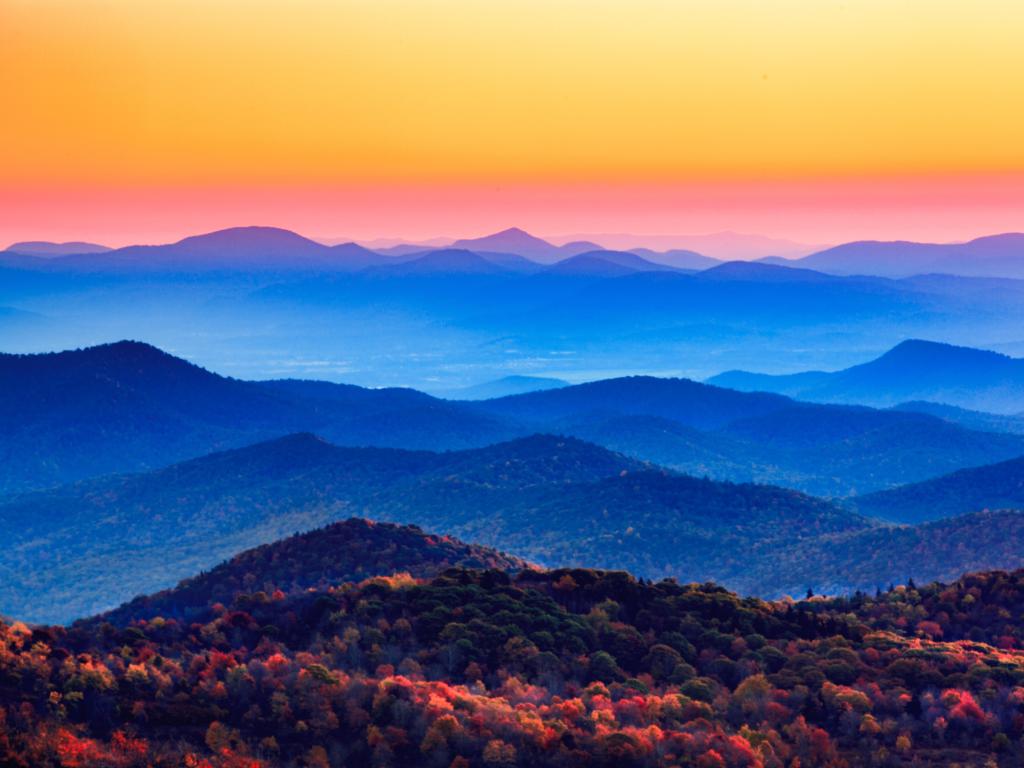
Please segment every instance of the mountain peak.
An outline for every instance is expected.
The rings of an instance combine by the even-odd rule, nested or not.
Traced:
[[[457,240],[451,244],[451,248],[510,253],[533,258],[544,258],[551,259],[563,254],[556,246],[517,227],[512,227],[495,233],[477,238],[466,238]]]
[[[920,339],[909,339],[901,342],[884,354],[876,361],[927,362],[971,360],[979,360],[1000,361],[1012,359],[1007,356],[997,352]]]
[[[290,230],[280,228],[263,226],[244,226],[228,228],[181,239],[175,245],[181,247],[186,247],[193,251],[214,250],[221,252],[227,249],[242,251],[261,251],[282,249],[293,250],[297,249],[313,251],[327,250],[326,246],[304,237]]]

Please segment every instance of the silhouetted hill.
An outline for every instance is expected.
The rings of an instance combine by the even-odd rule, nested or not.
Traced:
[[[41,241],[27,241],[14,243],[7,248],[6,252],[23,254],[40,257],[56,257],[76,254],[99,253],[113,250],[107,246],[91,243],[74,241],[61,243]]]
[[[339,445],[441,450],[474,448],[538,432],[578,435],[642,460],[651,460],[688,473],[725,480],[766,482],[833,497],[867,492],[1024,455],[1023,437],[972,430],[923,414],[799,403],[776,395],[743,393],[685,380],[642,377],[614,379],[483,401],[444,401],[407,388],[370,389],[326,382],[295,380],[248,382],[218,376],[146,345],[126,342],[65,353],[0,357],[0,379],[8,396],[0,404],[4,425],[0,432],[0,490],[9,492],[45,487],[107,473],[143,470],[300,431],[314,432]]]
[[[856,508],[866,514],[900,523],[915,523],[947,518],[978,510],[1009,508],[1024,509],[1024,457],[989,465],[959,470],[943,476],[863,496],[855,500]]]
[[[707,382],[745,391],[761,391],[776,392],[804,399],[829,402],[850,402],[889,406],[908,400],[927,400],[980,410],[1016,413],[1024,409],[1024,361],[989,351],[919,340],[909,340],[898,345],[875,360],[832,373],[814,372],[778,376],[732,371],[711,378]]]
[[[734,281],[745,281],[761,283],[835,283],[836,278],[822,273],[806,269],[775,265],[762,262],[740,261],[730,261],[713,266],[700,272],[698,277],[703,281],[715,280]]]
[[[59,262],[63,267],[85,269],[122,269],[176,271],[194,271],[264,269],[272,270],[313,269],[331,271],[358,270],[372,265],[390,263],[390,259],[353,243],[327,246],[287,230],[271,227],[251,226],[231,228],[185,238],[175,243],[162,245],[137,245],[91,254],[68,256]]]
[[[545,486],[556,495],[569,485],[642,468],[637,462],[574,439],[538,436],[470,451],[435,453],[376,448],[339,448],[309,434],[297,434],[236,450],[222,452],[144,474],[113,476],[14,497],[0,504],[0,525],[7,546],[0,552],[0,575],[7,589],[0,597],[0,613],[35,620],[66,620],[107,609],[138,594],[165,588],[242,550],[355,515],[386,518],[386,510],[443,509],[449,505],[468,505],[483,497],[500,504],[534,486]],[[430,518],[404,511],[390,520],[423,523]],[[479,515],[486,507],[466,507],[450,513]]]
[[[521,229],[514,227],[493,234],[476,238],[457,239],[451,247],[457,249],[517,254],[544,263],[548,263],[568,254],[553,244],[529,234]],[[571,252],[576,250],[570,247]]]
[[[557,274],[568,274],[618,276],[635,272],[672,270],[673,267],[651,261],[630,252],[595,250],[575,255],[557,262],[548,268],[549,272]]]
[[[858,407],[804,404],[774,395],[738,392],[681,379],[627,377],[496,399],[471,405],[486,414],[522,423],[536,430],[575,435],[631,456],[654,462],[689,474],[723,480],[763,482],[795,488],[820,495],[841,496],[868,492],[933,477],[959,468],[984,465],[1024,454],[1024,437],[970,430],[929,415]]]
[[[81,350],[39,355],[0,355],[0,420],[0,491],[26,490],[113,472],[137,471],[302,430],[317,432],[346,445],[400,445],[404,447],[442,449],[484,445],[522,433],[492,417],[473,412],[411,390],[393,389],[376,390],[318,382],[246,382],[219,376],[143,343],[120,342]]]
[[[971,276],[1024,277],[1024,234],[1008,233],[983,237],[960,244],[936,244],[899,241],[893,242],[863,241],[847,243],[792,261],[792,264],[837,274],[863,274],[899,277],[929,273],[942,273]]]
[[[557,424],[557,431],[571,434],[630,456],[642,458],[683,473],[723,480],[775,484],[822,496],[843,497],[917,481],[956,468],[983,464],[1021,454],[1024,443],[1018,436],[977,433],[934,419],[876,419],[873,411],[845,413],[835,408],[817,412],[814,408],[796,407],[771,416],[739,421],[715,431],[699,431],[666,418],[643,416],[580,418]]]
[[[530,393],[487,401],[473,406],[481,411],[530,423],[564,420],[573,417],[606,414],[658,416],[700,429],[714,429],[741,418],[775,412],[791,405],[791,400],[776,395],[743,393],[698,383],[690,380],[634,376],[586,383],[549,391]]]
[[[345,582],[359,582],[371,577],[405,573],[417,578],[431,578],[452,567],[516,572],[529,566],[526,562],[491,549],[463,543],[456,539],[429,534],[414,526],[401,526],[354,518],[245,551],[209,571],[185,580],[172,589],[135,599],[97,619],[119,624],[158,616],[188,622],[211,617],[209,610],[216,602],[231,606],[238,596],[261,592],[266,599],[281,599],[275,592],[292,595],[311,589],[323,590]]]
[[[400,263],[377,268],[378,274],[407,275],[438,274],[499,274],[506,271],[507,267],[468,249],[450,248],[430,251]]]
[[[220,377],[145,344],[121,342],[82,350],[38,355],[0,355],[0,419],[5,426],[0,431],[0,490],[28,488],[111,472],[150,467],[284,431],[294,431],[302,421],[302,410],[273,393],[246,383]]]

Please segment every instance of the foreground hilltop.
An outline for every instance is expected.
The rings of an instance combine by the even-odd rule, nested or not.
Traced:
[[[530,567],[526,561],[489,548],[464,543],[451,537],[428,534],[415,526],[402,526],[354,518],[246,551],[208,571],[183,581],[175,588],[139,598],[101,616],[98,620],[121,624],[160,617],[188,623],[201,617],[209,621],[211,607],[219,603],[230,605],[244,595],[256,595],[256,600],[277,599],[315,589],[324,590],[336,584],[401,573],[417,578],[432,577],[452,567],[517,572]]]
[[[513,577],[499,571],[453,569],[425,581],[403,576],[330,586],[297,595],[240,594],[196,624],[158,617],[130,624],[86,623],[67,629],[0,624],[0,714],[4,721],[0,762],[8,766],[199,766],[260,768],[274,766],[584,766],[762,768],[793,766],[1009,766],[1021,764],[1023,661],[1019,623],[1007,618],[1023,610],[1024,572],[975,574],[948,586],[907,587],[853,600],[771,603],[738,597],[717,586],[640,582],[624,573],[571,569],[523,572]]]

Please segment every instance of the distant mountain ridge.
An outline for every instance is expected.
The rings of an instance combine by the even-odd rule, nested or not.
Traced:
[[[10,244],[5,250],[8,252],[40,257],[57,257],[78,254],[103,253],[114,249],[107,246],[93,243],[74,241],[68,242],[27,241]]]
[[[706,380],[711,384],[746,391],[774,392],[817,402],[843,402],[882,406],[893,406],[905,401],[932,401],[980,411],[1012,414],[1024,411],[1024,359],[1017,359],[995,352],[920,340],[907,340],[874,360],[835,372],[812,371],[785,375],[758,374],[741,371],[729,371]]]
[[[452,244],[452,248],[517,254],[545,264],[550,263],[588,251],[601,250],[602,246],[591,242],[572,242],[562,246],[556,246],[517,227],[512,227],[493,234],[475,238],[464,238],[455,240]]]
[[[375,265],[389,263],[393,260],[353,243],[327,246],[286,229],[260,226],[230,228],[188,237],[174,243],[159,245],[135,245],[98,252],[65,255],[52,261],[51,266],[82,270],[112,269],[184,271],[198,271],[244,269],[352,271]]]
[[[1024,456],[980,467],[962,469],[939,477],[859,497],[852,505],[863,513],[899,523],[919,523],[949,518],[971,512],[1012,508],[1024,510]]]
[[[892,242],[862,241],[843,244],[797,259],[785,261],[787,265],[805,267],[835,274],[861,274],[891,277],[902,277],[930,273],[942,273],[969,276],[1024,278],[1024,233],[1007,233],[981,237],[964,243],[938,244],[898,241]]]
[[[80,350],[42,355],[0,355],[0,383],[6,395],[0,402],[0,493],[32,490],[110,473],[140,471],[297,432],[314,432],[339,445],[441,450],[477,448],[540,432],[579,436],[641,460],[651,460],[683,472],[724,480],[771,483],[831,497],[869,492],[1024,455],[1024,436],[967,428],[930,414],[802,403],[776,394],[746,393],[682,379],[625,377],[476,401],[446,401],[407,388],[373,389],[321,381],[288,380],[246,381],[223,377],[138,342],[123,342]]]

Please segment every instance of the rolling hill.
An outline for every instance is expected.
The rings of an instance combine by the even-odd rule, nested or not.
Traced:
[[[970,512],[1007,508],[1024,509],[1024,457],[985,466],[959,470],[943,476],[861,496],[851,503],[865,514],[900,523],[918,523],[953,517]]]
[[[330,272],[359,270],[374,265],[392,263],[392,259],[353,243],[327,246],[285,229],[259,226],[233,228],[187,237],[175,243],[159,245],[137,245],[97,252],[92,251],[67,255],[52,261],[52,267],[76,270],[120,270],[208,272],[218,270],[314,270]]]
[[[588,242],[573,242],[560,247],[532,235],[516,227],[512,227],[493,234],[475,238],[465,238],[456,240],[452,243],[451,248],[498,253],[515,254],[542,263],[552,263],[563,258],[600,247]]]
[[[0,556],[0,577],[8,587],[0,599],[0,613],[40,621],[64,621],[107,609],[136,595],[171,586],[183,578],[213,566],[239,551],[356,515],[424,524],[430,517],[411,510],[413,497],[424,510],[462,504],[459,514],[479,515],[482,508],[468,506],[483,498],[496,504],[542,485],[557,495],[569,485],[642,468],[640,463],[582,442],[565,438],[535,437],[469,451],[440,453],[334,446],[309,434],[297,434],[244,448],[221,452],[148,473],[105,477],[13,497],[0,504],[0,528],[7,544]]]
[[[636,376],[585,383],[553,390],[516,395],[483,402],[473,406],[481,412],[534,425],[585,415],[641,415],[665,418],[699,429],[715,429],[741,418],[771,413],[787,408],[793,401],[776,395],[742,393],[716,387],[709,387],[690,380]]]
[[[388,447],[432,451],[476,448],[540,432],[578,436],[641,460],[653,461],[686,473],[715,479],[783,485],[819,495],[840,496],[870,492],[1024,455],[1024,436],[963,427],[928,414],[800,403],[775,394],[745,393],[686,380],[643,377],[612,379],[480,401],[444,401],[408,388],[369,389],[350,385],[292,379],[252,382],[222,377],[141,343],[121,343],[45,355],[0,355],[0,382],[7,396],[0,404],[0,492],[27,491],[111,473],[140,471],[297,432],[314,432],[339,445]]]
[[[930,273],[942,273],[958,275],[1020,278],[1024,276],[1024,233],[1008,233],[978,238],[964,243],[939,244],[898,241],[893,242],[863,241],[845,243],[786,263],[836,274],[855,274],[900,277]]]
[[[232,605],[238,596],[260,592],[266,597],[281,598],[274,594],[294,595],[313,589],[322,590],[346,582],[359,582],[372,577],[408,574],[415,578],[430,578],[454,567],[515,572],[528,568],[527,562],[490,549],[464,543],[452,538],[428,534],[413,526],[400,526],[353,518],[242,552],[212,569],[184,580],[174,588],[135,599],[101,616],[97,620],[120,624],[159,616],[189,623],[210,616],[209,608],[217,603]]]
[[[976,410],[1012,414],[1024,411],[1024,361],[989,351],[919,340],[907,340],[872,361],[834,372],[812,371],[788,375],[771,375],[732,371],[710,378],[707,383],[744,391],[775,392],[811,401],[860,403],[877,406],[893,406],[905,401],[924,400]]]
[[[94,243],[73,241],[60,243],[43,241],[25,241],[11,244],[6,250],[6,252],[46,258],[80,254],[109,252],[112,248]]]
[[[410,390],[392,389],[373,390],[321,382],[284,381],[248,382],[222,377],[140,342],[120,342],[86,349],[39,355],[0,355],[0,383],[5,395],[0,401],[0,492],[27,490],[114,472],[137,471],[298,431],[316,431],[344,444],[399,444],[406,447],[443,449],[481,445],[510,437],[516,431],[489,418]]]
[[[565,274],[611,276],[620,276],[636,272],[663,271],[671,271],[676,268],[664,264],[649,260],[631,252],[595,250],[571,256],[548,267],[548,272],[556,274]]]
[[[1016,509],[978,512],[912,526],[880,526],[846,535],[821,538],[778,548],[773,559],[753,561],[737,588],[742,592],[745,585],[772,585],[758,592],[767,597],[803,594],[810,587],[816,594],[849,595],[858,590],[868,593],[910,580],[919,582],[931,580],[953,581],[972,570],[996,568],[1005,569],[1024,569],[1024,512]]]
[[[0,554],[0,577],[8,587],[0,600],[0,613],[37,621],[65,621],[107,609],[138,594],[169,587],[190,574],[208,569],[239,551],[354,516],[415,525],[511,553],[544,566],[575,565],[629,570],[644,577],[720,582],[741,591],[768,596],[880,584],[910,576],[927,580],[952,570],[1013,565],[1020,543],[1012,526],[1005,527],[1001,547],[992,547],[992,535],[975,535],[955,547],[929,547],[929,535],[948,542],[947,527],[900,533],[872,534],[881,524],[831,502],[773,486],[728,483],[677,475],[575,439],[540,435],[476,449],[443,453],[334,446],[312,435],[298,434],[241,449],[222,452],[144,474],[108,477],[14,497],[0,504],[0,527],[8,544]],[[839,551],[861,552],[872,565],[853,570],[846,580],[830,563]]]
[[[1020,706],[1023,573],[974,572],[950,584],[911,585],[852,599],[765,602],[741,597],[713,584],[651,583],[624,573],[577,569],[520,573],[454,568],[428,579],[382,578],[359,584],[333,584],[294,596],[241,595],[192,623],[158,617],[125,625],[89,621],[67,629],[0,622],[0,695],[5,704],[0,760],[12,766],[206,766],[453,765],[471,768],[688,765],[721,768],[874,766],[880,761],[928,766],[1013,766],[1024,760]]]
[[[941,475],[959,468],[979,466],[1024,455],[1024,437],[968,429],[928,414],[845,406],[806,404],[773,394],[745,393],[681,379],[626,377],[507,397],[472,404],[479,412],[525,425],[534,430],[574,435],[634,457],[653,462],[687,474],[741,482],[753,481],[785,486],[820,495],[841,497],[878,490]]]

